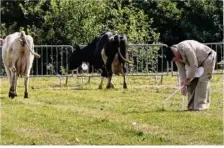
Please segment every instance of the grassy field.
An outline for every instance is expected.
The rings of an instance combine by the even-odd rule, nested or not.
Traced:
[[[29,93],[30,99],[23,99],[24,90],[23,79],[19,78],[18,91],[18,97],[12,100],[8,98],[8,82],[6,78],[1,78],[1,100],[1,139],[0,143],[3,145],[223,145],[223,100],[222,79],[221,75],[213,77],[212,84],[212,101],[210,110],[201,112],[180,111],[182,99],[180,92],[178,93],[163,106],[161,103],[165,98],[171,94],[177,89],[176,77],[164,77],[163,83],[155,86],[153,77],[128,77],[128,90],[122,89],[122,77],[114,77],[114,84],[116,88],[108,90],[106,89],[99,90],[97,89],[100,78],[92,78],[90,83],[80,88],[81,78],[73,78],[69,80],[68,86],[59,87],[59,78],[30,78]],[[186,110],[187,101],[185,97],[185,108]],[[106,83],[104,81],[104,89]]]

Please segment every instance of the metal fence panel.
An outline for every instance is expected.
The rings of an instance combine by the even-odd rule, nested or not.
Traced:
[[[164,58],[165,58],[164,52],[165,48],[168,45],[162,44],[129,44],[128,47],[129,52],[129,56],[128,57],[135,63],[132,65],[128,65],[127,63],[127,71],[128,75],[136,76],[134,75],[142,76],[149,75],[147,76],[156,75],[166,75],[168,74],[167,71],[168,70],[167,63]]]
[[[215,68],[216,69],[214,74],[222,74],[224,73],[223,69],[224,68],[220,66],[222,65],[218,65],[219,62],[223,60],[224,60],[224,42],[219,42],[215,43],[205,43],[205,44],[214,50],[217,54],[217,56]]]
[[[134,64],[126,64],[127,70],[127,76],[141,76],[168,75],[168,72],[172,72],[172,76],[177,75],[175,64],[167,62],[164,55],[166,48],[166,44],[128,44],[128,58],[134,62]],[[41,59],[34,59],[33,66],[31,72],[31,76],[55,76],[60,75],[65,76],[65,71],[68,67],[69,58],[74,49],[71,45],[35,45],[35,51],[41,55]],[[204,43],[217,52],[217,61],[224,60],[224,51],[223,42],[216,43]],[[223,68],[217,65],[216,66],[216,74],[223,74]],[[100,75],[99,71],[93,70],[92,74],[87,76],[98,76]],[[1,69],[0,74],[1,76],[5,75],[3,65],[0,69]],[[77,70],[77,76],[83,76],[81,72]],[[86,45],[80,45],[81,49]],[[1,63],[2,66],[2,57],[1,55]],[[1,52],[1,46],[0,48],[0,54]],[[93,69],[95,67],[90,67]]]
[[[33,62],[33,65],[31,71],[31,76],[56,76],[59,74],[63,74],[63,70],[67,68],[68,68],[68,64],[69,56],[73,51],[73,47],[70,45],[35,45],[35,49],[34,47],[35,52],[36,52],[41,55],[41,58],[39,59],[35,58]],[[2,67],[1,68],[1,76],[5,76],[3,64],[1,63]],[[2,55],[1,57],[1,61],[2,61]]]
[[[169,68],[167,63],[164,58],[165,58],[164,52],[165,48],[168,45],[162,44],[129,44],[128,47],[128,56],[127,56],[130,60],[134,62],[134,64],[127,64],[126,62],[127,74],[129,76],[145,76],[164,75],[168,75],[168,70]],[[89,76],[99,76],[99,72],[95,71]],[[80,45],[81,48],[85,47],[85,45]]]
[[[39,59],[34,59],[31,75],[36,76],[55,76],[59,74],[61,74],[59,75],[65,74],[63,70],[68,69],[68,63],[69,57],[73,51],[73,47],[70,45],[36,45],[35,47],[35,51],[41,55],[41,58]]]

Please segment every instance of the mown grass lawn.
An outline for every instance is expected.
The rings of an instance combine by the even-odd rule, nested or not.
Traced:
[[[163,106],[161,103],[165,98],[174,92],[177,88],[176,77],[164,77],[162,84],[154,85],[154,77],[128,77],[128,90],[122,89],[122,77],[114,77],[114,84],[116,88],[108,90],[106,89],[99,90],[97,89],[100,78],[91,78],[91,82],[81,88],[77,85],[81,84],[81,79],[73,78],[69,80],[68,86],[59,87],[59,78],[43,78],[31,77],[29,88],[29,99],[23,99],[24,92],[23,79],[19,78],[18,89],[18,97],[12,100],[8,98],[8,82],[6,78],[1,78],[1,144],[4,145],[96,145],[223,145],[223,100],[222,76],[213,76],[212,85],[212,102],[209,111],[195,112],[181,111],[182,95],[178,93]],[[185,101],[185,108],[186,110],[187,101]]]

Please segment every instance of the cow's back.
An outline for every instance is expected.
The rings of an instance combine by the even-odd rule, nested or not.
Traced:
[[[15,64],[14,62],[18,74],[23,74],[27,71],[26,70],[31,68],[32,64],[30,64],[28,68],[27,66],[27,62],[30,61],[32,63],[34,58],[34,55],[30,53],[30,49],[34,51],[34,49],[33,38],[29,35],[25,35],[27,45],[22,46],[21,43],[21,33],[19,32],[15,32],[15,33],[8,35],[5,39],[5,41],[2,48],[2,58],[6,69],[13,65],[9,64],[13,61],[17,62]]]
[[[9,57],[12,52],[13,48],[14,41],[18,39],[19,41],[19,37],[20,33],[19,32],[15,32],[15,33],[8,35],[5,39],[5,41],[2,47],[2,57],[3,61],[6,66],[9,66]]]
[[[100,55],[102,50],[110,40],[110,39],[114,34],[111,32],[104,32],[106,33],[102,34],[97,43],[96,48],[96,52]]]
[[[94,65],[97,69],[101,68],[105,65],[104,60],[102,54],[102,52],[108,43],[109,43],[110,39],[114,34],[111,32],[106,32],[102,34],[101,35],[98,40],[96,45],[94,53],[94,57],[95,61],[94,60]]]

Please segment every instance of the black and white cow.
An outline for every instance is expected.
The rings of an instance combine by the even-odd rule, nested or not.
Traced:
[[[97,69],[101,70],[101,81],[98,89],[102,89],[102,86],[104,77],[108,78],[108,82],[106,88],[112,88],[114,87],[112,83],[111,82],[113,73],[117,75],[122,74],[124,80],[123,83],[123,88],[127,88],[127,86],[125,76],[126,69],[125,66],[125,62],[131,63],[130,61],[126,59],[127,47],[127,37],[123,34],[121,35],[115,34],[111,32],[106,32],[98,36],[90,43],[85,47],[82,50],[77,44],[75,48],[76,49],[72,54],[69,61],[69,70],[71,70],[75,69],[80,66],[82,62],[86,62],[94,66],[95,69]]]

